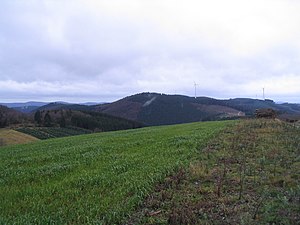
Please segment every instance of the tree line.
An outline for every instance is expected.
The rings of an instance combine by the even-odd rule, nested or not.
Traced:
[[[78,127],[94,131],[110,131],[128,129],[141,127],[144,125],[138,122],[116,117],[109,115],[97,112],[83,111],[69,110],[71,109],[63,110],[50,110],[36,111],[34,115],[34,120],[37,126],[54,127],[53,126],[67,127],[69,126]]]

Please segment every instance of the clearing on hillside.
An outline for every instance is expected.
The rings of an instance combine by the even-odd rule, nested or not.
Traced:
[[[20,144],[32,142],[38,140],[38,139],[32,136],[10,129],[8,129],[2,128],[4,129],[0,129],[0,146],[12,145],[16,144]]]
[[[192,160],[197,157],[209,140],[217,136],[219,132],[235,121],[218,122],[202,122],[169,126],[151,127],[131,130],[84,135],[55,139],[51,139],[26,145],[4,147],[0,149],[0,224],[110,224],[121,223],[128,215],[132,213],[143,200],[153,189],[154,185],[179,168],[186,168]]]

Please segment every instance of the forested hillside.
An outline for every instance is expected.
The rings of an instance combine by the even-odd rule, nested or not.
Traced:
[[[179,95],[169,95],[154,93],[142,93],[136,95],[130,96],[115,102],[91,107],[90,109],[109,114],[125,118],[142,122],[148,125],[152,125],[173,124],[190,122],[216,120],[231,119],[243,117],[253,117],[256,109],[263,108],[272,108],[279,114],[300,114],[300,106],[297,104],[277,104],[271,100],[264,100],[241,98],[225,100],[221,100],[205,97],[197,97],[197,98]]]
[[[34,115],[33,115],[35,123],[39,126],[54,127],[58,126],[63,128],[66,127],[77,127],[94,131],[109,131],[127,129],[142,127],[143,124],[135,121],[131,121],[126,119],[113,116],[97,112],[89,111],[80,111],[68,109],[62,109],[60,110],[41,110],[36,111]]]
[[[129,96],[114,102],[110,103],[95,105],[91,105],[71,104],[63,102],[55,102],[41,106],[40,108],[35,109],[33,113],[38,111],[42,112],[53,111],[56,113],[51,113],[53,118],[57,118],[57,111],[79,111],[85,113],[74,113],[73,118],[73,123],[77,122],[82,128],[93,129],[99,128],[99,124],[93,126],[90,117],[98,117],[98,119],[93,119],[93,123],[99,120],[99,116],[91,112],[98,112],[116,117],[139,122],[146,125],[156,125],[175,124],[200,121],[205,121],[231,119],[246,117],[254,117],[255,109],[266,108],[274,109],[280,118],[299,118],[300,114],[300,105],[287,103],[281,104],[277,104],[273,101],[268,99],[264,100],[245,98],[239,98],[223,100],[206,97],[197,97],[197,98],[180,95],[170,95],[154,93],[141,93],[135,95]],[[64,123],[65,114],[60,121],[56,120],[56,123]],[[70,119],[70,114],[66,117]],[[109,126],[106,123],[105,127]],[[103,119],[100,120],[105,123]],[[24,111],[26,109],[20,109]],[[78,116],[82,118],[80,120]]]
[[[6,127],[11,125],[23,123],[28,121],[28,117],[20,112],[17,111],[13,109],[11,109],[5,106],[0,105],[0,128],[2,127]]]

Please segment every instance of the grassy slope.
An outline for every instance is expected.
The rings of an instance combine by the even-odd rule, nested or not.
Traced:
[[[154,184],[179,167],[188,165],[189,161],[198,155],[198,151],[219,131],[232,122],[211,122],[207,123],[196,123],[171,126],[156,127],[133,130],[86,135],[55,139],[36,143],[11,147],[0,148],[0,224],[15,224],[34,223],[44,224],[53,223],[60,224],[67,223],[71,224],[94,223],[100,224],[104,222],[111,224],[120,221],[135,208],[138,203],[152,190]]]
[[[241,121],[235,128],[228,129],[212,142],[199,154],[198,159],[191,163],[188,170],[181,170],[174,175],[168,177],[155,188],[155,192],[148,197],[137,212],[133,214],[127,224],[247,224],[300,224],[300,172],[300,129],[278,121],[257,120]]]
[[[0,129],[0,146],[10,145],[27,143],[32,142],[38,140],[38,139],[34,137],[17,131],[10,129]]]

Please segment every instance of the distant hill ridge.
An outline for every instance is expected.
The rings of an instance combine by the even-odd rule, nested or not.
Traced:
[[[69,128],[73,129],[82,128],[88,130],[97,132],[102,131],[111,131],[128,129],[139,128],[145,125],[141,123],[136,121],[131,121],[125,118],[122,118],[106,114],[100,112],[79,110],[73,109],[58,109],[69,106],[59,103],[51,103],[46,108],[43,106],[34,112],[28,114],[17,111],[15,109],[0,105],[0,128],[9,127],[39,127],[54,127]]]
[[[20,112],[25,113],[31,113],[36,111],[38,110],[49,109],[63,109],[67,108],[76,110],[77,109],[87,109],[86,106],[90,106],[99,104],[103,104],[102,103],[92,102],[87,102],[78,104],[76,103],[70,103],[61,101],[53,102],[44,102],[28,101],[30,102],[18,103],[0,103],[0,105],[2,105]]]
[[[295,114],[300,113],[300,106],[297,104],[277,104],[271,100],[262,100],[245,98],[241,98],[222,100],[206,97],[197,97],[197,98],[180,95],[170,95],[154,93],[142,93],[130,96],[129,96],[112,103],[93,106],[89,109],[132,120],[136,120],[148,125],[158,125],[184,123],[190,122],[229,119],[247,116],[252,116],[257,108],[272,108],[280,113],[288,113]]]
[[[272,100],[264,100],[245,98],[239,98],[223,100],[206,97],[199,97],[195,98],[182,95],[170,95],[146,92],[129,96],[114,102],[95,105],[87,104],[76,104],[61,102],[55,102],[33,108],[32,112],[52,110],[63,110],[90,111],[99,112],[110,115],[127,119],[133,121],[137,121],[147,125],[156,125],[173,124],[200,121],[216,120],[231,119],[248,116],[253,116],[256,109],[263,108],[271,108],[275,110],[280,114],[285,114],[300,115],[300,105],[287,103],[279,104],[276,103]]]
[[[9,125],[17,124],[25,122],[28,118],[24,114],[20,112],[2,105],[0,105],[0,128],[3,127],[5,127]]]

